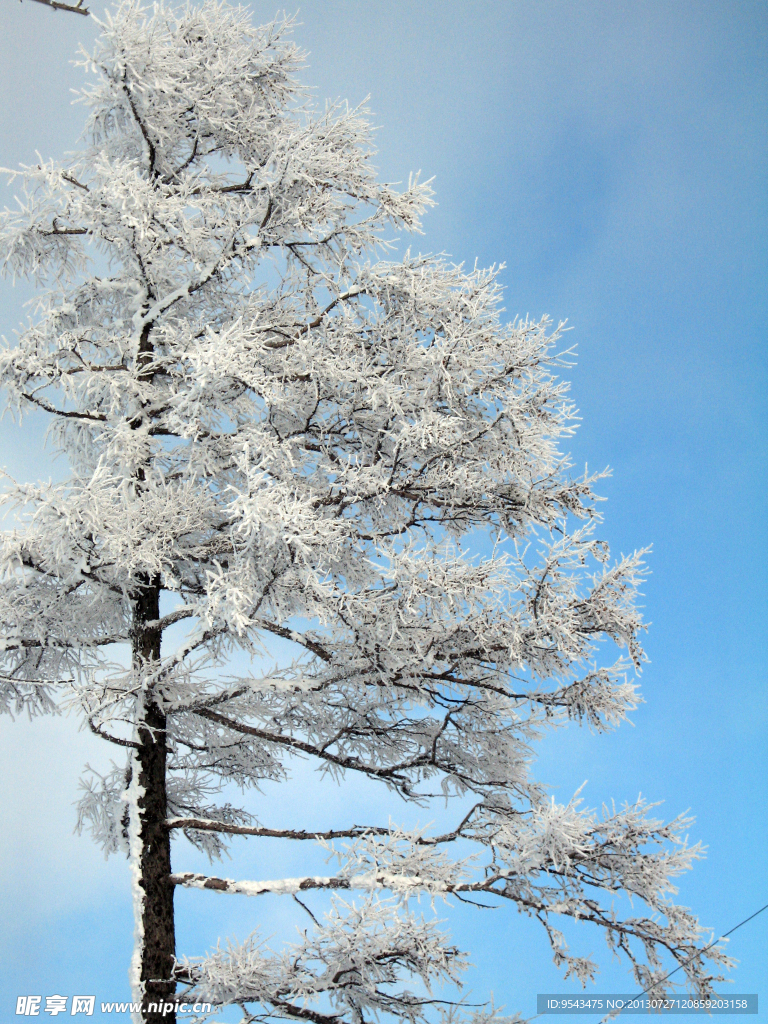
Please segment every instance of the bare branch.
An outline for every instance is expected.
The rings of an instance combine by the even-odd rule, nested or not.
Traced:
[[[58,0],[33,0],[36,2],[46,5],[55,10],[61,10],[88,16],[89,10],[81,5],[84,0],[78,0],[77,4],[73,5],[61,2]]]

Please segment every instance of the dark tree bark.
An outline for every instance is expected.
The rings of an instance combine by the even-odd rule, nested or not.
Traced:
[[[176,984],[173,976],[175,951],[174,887],[170,879],[171,867],[170,833],[167,827],[166,763],[167,759],[166,716],[154,698],[151,689],[145,695],[143,713],[139,724],[136,757],[139,785],[144,794],[138,799],[140,852],[140,876],[138,884],[144,891],[142,919],[143,935],[140,976],[145,993],[142,1005],[142,1019],[148,1024],[168,1024],[176,1020],[175,1011],[163,1015],[163,1003],[174,1003]],[[160,658],[161,631],[146,624],[159,621],[160,578],[147,579],[147,585],[135,600],[133,650],[134,667],[143,672]]]
[[[89,10],[82,6],[83,0],[77,0],[75,4],[61,2],[58,0],[36,0],[34,1],[48,6],[54,10],[61,10],[88,16]]]

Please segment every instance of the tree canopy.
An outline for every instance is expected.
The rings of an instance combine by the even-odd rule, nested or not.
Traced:
[[[35,714],[76,706],[93,732],[126,751],[128,764],[87,785],[79,820],[109,852],[126,851],[131,862],[138,933],[131,978],[144,1021],[173,1019],[157,1009],[181,987],[196,999],[243,1005],[244,1015],[359,1024],[383,1013],[415,1022],[455,1010],[428,993],[430,985],[457,980],[466,960],[433,920],[413,911],[418,894],[509,903],[540,920],[565,971],[589,981],[596,965],[569,950],[556,921],[562,917],[593,923],[629,962],[637,984],[663,991],[668,968],[680,964],[693,991],[707,995],[725,958],[719,947],[706,951],[696,918],[672,901],[672,880],[699,853],[682,839],[688,821],[657,822],[641,802],[597,815],[575,800],[559,806],[530,775],[531,743],[545,730],[572,718],[600,731],[616,727],[639,700],[631,675],[643,664],[637,594],[643,575],[642,551],[613,562],[600,534],[593,477],[575,476],[562,446],[576,427],[575,409],[558,374],[569,362],[559,326],[503,318],[498,268],[467,270],[443,257],[398,250],[397,234],[419,231],[432,189],[414,177],[403,191],[377,180],[366,112],[337,104],[318,109],[296,78],[304,57],[290,39],[290,19],[255,29],[245,11],[211,0],[183,9],[123,0],[107,15],[96,50],[81,62],[96,78],[81,91],[88,116],[82,148],[64,164],[53,161],[8,174],[23,187],[17,209],[4,213],[0,241],[4,271],[41,285],[34,317],[0,359],[0,380],[13,413],[39,408],[50,416],[50,444],[66,454],[72,475],[62,485],[8,481],[2,501],[18,515],[2,546],[3,708]],[[331,786],[357,774],[390,789],[396,802],[454,801],[456,826],[440,835],[375,821],[311,832],[298,820],[270,830],[228,799],[231,790],[287,778],[296,755],[309,759]],[[180,885],[248,895],[334,890],[329,911],[296,946],[269,951],[258,937],[192,962],[175,949],[172,890]],[[215,859],[233,834],[342,843],[335,875],[241,882],[171,868],[171,835],[178,830]],[[611,901],[621,891],[640,898],[648,913],[620,918]],[[252,673],[233,676],[227,667],[235,651],[252,657]]]

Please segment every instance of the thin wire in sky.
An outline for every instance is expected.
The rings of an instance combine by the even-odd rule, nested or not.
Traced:
[[[701,956],[723,939],[727,937],[748,922],[768,908],[768,904],[766,904],[711,943],[701,951],[696,953],[681,963],[666,975],[662,978],[656,981],[633,999],[639,999],[657,986],[665,981],[688,963]]]

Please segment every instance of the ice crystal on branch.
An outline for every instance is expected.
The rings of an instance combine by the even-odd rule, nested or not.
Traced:
[[[557,374],[570,360],[550,322],[504,319],[498,268],[466,270],[442,257],[395,251],[398,232],[418,230],[432,190],[414,177],[404,190],[377,181],[366,112],[337,105],[316,109],[295,79],[304,59],[289,37],[289,20],[254,29],[245,11],[211,0],[179,10],[124,0],[106,17],[99,43],[82,65],[96,76],[81,94],[89,113],[82,150],[63,165],[53,161],[9,173],[19,199],[2,217],[0,255],[6,274],[35,279],[42,287],[34,318],[0,357],[0,377],[11,412],[47,412],[52,445],[67,454],[72,476],[63,484],[6,483],[3,501],[18,517],[1,541],[2,708],[38,712],[76,706],[90,730],[126,751],[129,762],[85,783],[78,820],[108,852],[129,851],[137,922],[132,981],[144,1021],[184,983],[201,999],[241,1004],[247,1020],[267,1016],[355,1024],[382,1014],[412,1021],[458,1018],[458,1006],[427,995],[429,986],[457,981],[465,960],[430,919],[414,916],[412,896],[511,904],[542,921],[559,964],[586,981],[595,966],[570,952],[552,920],[565,916],[603,928],[611,948],[626,954],[639,984],[659,977],[663,954],[684,965],[692,989],[708,994],[713,976],[697,952],[702,938],[696,919],[670,901],[670,879],[698,853],[680,841],[680,825],[649,821],[641,804],[598,817],[575,802],[558,807],[530,775],[531,744],[544,729],[571,718],[602,731],[617,726],[640,700],[628,675],[643,664],[637,594],[644,573],[642,551],[612,562],[598,531],[593,477],[574,477],[562,447],[575,428],[575,411]],[[332,786],[361,776],[420,806],[461,797],[454,828],[441,834],[374,822],[341,822],[318,833],[298,819],[270,829],[230,803],[211,802],[231,782],[242,789],[288,778],[296,757],[308,759]],[[346,890],[327,914],[302,902],[313,924],[297,947],[271,952],[252,939],[194,963],[175,955],[173,886],[252,896]],[[214,859],[233,835],[334,843],[341,860],[337,875],[239,882],[171,869],[171,835],[178,829]],[[611,900],[623,891],[639,898],[651,916],[617,917]],[[253,676],[228,675],[237,652],[252,656]],[[490,1008],[471,1019],[498,1020]]]

